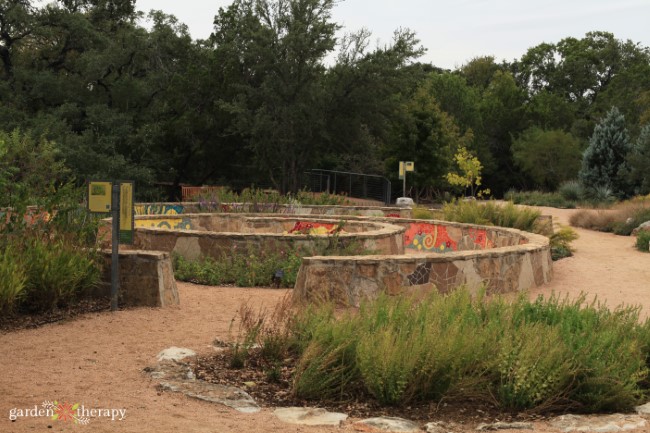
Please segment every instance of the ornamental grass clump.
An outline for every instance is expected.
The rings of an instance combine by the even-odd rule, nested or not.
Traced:
[[[444,219],[448,221],[482,225],[492,225],[513,228],[525,231],[536,232],[536,222],[541,214],[539,211],[527,208],[521,208],[516,206],[510,202],[504,205],[499,205],[491,202],[483,203],[479,203],[472,201],[455,201],[457,202],[448,203],[443,206]]]

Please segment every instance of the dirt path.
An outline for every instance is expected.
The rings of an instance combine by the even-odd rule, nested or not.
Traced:
[[[640,252],[634,248],[635,238],[575,228],[580,238],[573,243],[576,251],[574,256],[554,263],[554,277],[550,283],[531,292],[532,297],[553,291],[559,294],[575,297],[584,291],[591,299],[595,297],[599,300],[604,301],[611,307],[623,304],[643,306],[643,316],[647,318],[650,311],[650,254]],[[539,208],[543,214],[552,215],[556,221],[567,226],[570,215],[576,210],[566,210],[550,208]]]
[[[41,328],[0,335],[0,364],[3,368],[0,384],[0,432],[69,431],[115,432],[247,432],[295,432],[314,433],[338,431],[349,432],[354,431],[349,423],[340,429],[295,426],[279,423],[268,408],[254,415],[241,414],[225,407],[195,400],[173,393],[160,394],[155,388],[155,384],[142,370],[156,361],[155,356],[160,350],[172,346],[187,347],[203,353],[211,352],[210,344],[214,338],[227,339],[231,322],[242,302],[250,301],[252,305],[273,305],[286,294],[285,290],[208,287],[179,283],[182,306],[168,309],[139,309],[109,313],[91,314],[70,322],[48,325]],[[584,291],[608,301],[610,305],[622,302],[643,304],[650,310],[650,255],[634,251],[632,238],[578,230],[581,237],[575,244],[577,251],[575,257],[555,263],[555,277],[551,284],[533,292],[533,296],[553,290],[575,296]],[[126,418],[120,422],[96,417],[87,427],[42,417],[24,418],[11,422],[8,416],[12,408],[32,409],[46,400],[56,400],[82,404],[87,408],[126,409]],[[565,223],[571,211],[542,209]],[[553,431],[543,424],[536,424],[536,432]],[[473,431],[476,425],[468,426],[466,431]]]

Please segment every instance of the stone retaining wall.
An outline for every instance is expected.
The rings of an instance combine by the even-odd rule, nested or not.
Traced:
[[[133,248],[177,253],[187,259],[192,260],[202,257],[218,258],[236,251],[249,251],[254,250],[275,251],[286,250],[290,248],[311,248],[333,239],[332,235],[288,233],[299,223],[319,227],[335,227],[340,224],[340,220],[253,216],[238,214],[186,214],[185,216],[195,230],[170,230],[157,227],[151,228],[139,227],[135,229]],[[336,240],[342,247],[354,242],[359,243],[361,248],[381,254],[404,254],[403,228],[383,222],[354,221],[344,223],[342,232],[336,234]],[[137,216],[136,221],[155,221],[155,216]],[[105,235],[110,239],[110,234],[105,229]]]
[[[181,203],[140,203],[135,206],[136,215],[166,215],[170,216],[183,214],[224,212],[225,213],[271,213],[305,215],[323,215],[328,216],[341,215],[383,217],[392,216],[403,218],[412,218],[412,212],[410,208],[368,206],[342,206],[316,205],[260,203],[256,204],[246,203],[221,203],[183,202]]]
[[[362,299],[377,297],[380,293],[393,294],[426,292],[436,289],[440,292],[446,293],[461,285],[465,285],[472,291],[484,285],[489,293],[501,293],[523,290],[549,282],[552,277],[552,265],[548,238],[512,229],[483,227],[482,230],[501,232],[490,236],[499,239],[519,239],[520,245],[496,247],[488,250],[472,251],[456,251],[445,254],[430,253],[418,255],[347,257],[304,257],[293,294],[294,300],[300,302],[334,301],[339,304],[358,306]],[[467,232],[471,229],[478,226],[467,226]]]

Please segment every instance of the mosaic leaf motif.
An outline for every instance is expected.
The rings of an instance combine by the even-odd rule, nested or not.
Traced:
[[[414,223],[409,226],[404,235],[405,248],[413,249],[418,251],[427,252],[433,252],[444,253],[458,250],[457,242],[448,235],[446,227],[434,224],[424,223]]]

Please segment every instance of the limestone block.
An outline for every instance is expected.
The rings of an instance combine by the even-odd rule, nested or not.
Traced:
[[[179,298],[170,255],[164,252],[152,251],[126,250],[119,253],[120,276],[119,299],[120,304],[135,306],[162,307],[179,304]],[[98,291],[101,296],[110,296],[111,272],[111,250],[101,250],[105,262],[102,287]]]

